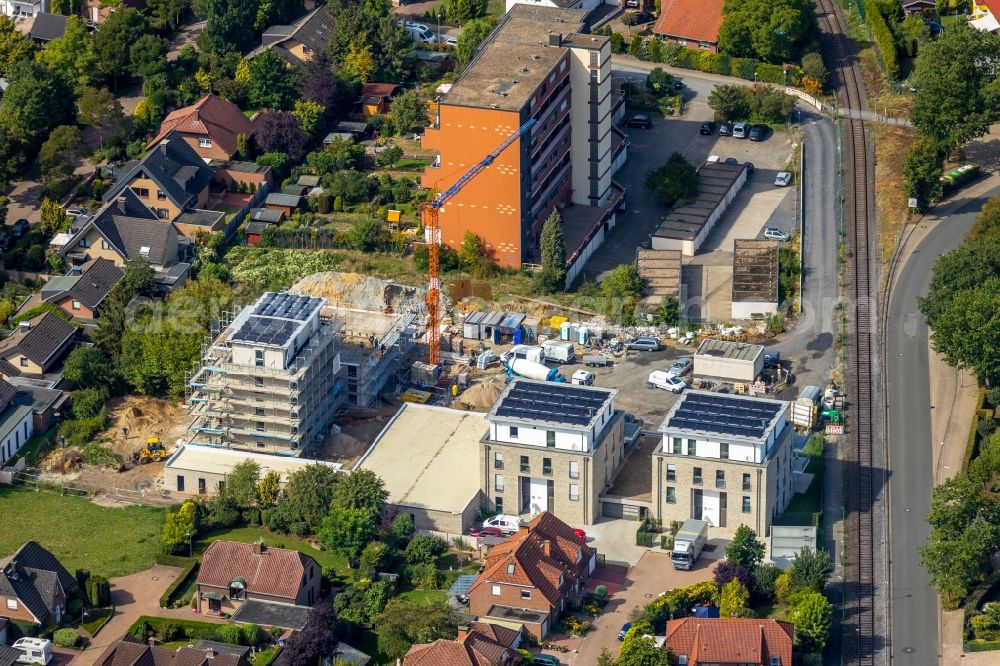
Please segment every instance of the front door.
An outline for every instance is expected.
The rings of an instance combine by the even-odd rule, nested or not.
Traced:
[[[548,510],[548,486],[547,479],[541,479],[531,478],[529,482],[529,511],[532,516]]]
[[[208,603],[209,611],[215,613],[221,613],[221,600],[212,598],[208,598]]]

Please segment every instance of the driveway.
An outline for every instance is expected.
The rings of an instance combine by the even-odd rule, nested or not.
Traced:
[[[170,43],[170,47],[167,56],[167,61],[173,61],[177,59],[183,46],[190,44],[194,45],[199,36],[206,26],[208,21],[198,21],[181,27]]]
[[[697,568],[691,571],[681,571],[673,569],[666,554],[647,551],[635,565],[623,576],[613,567],[598,569],[588,585],[588,589],[602,583],[601,578],[608,577],[606,584],[612,597],[604,612],[594,621],[593,628],[580,643],[577,652],[557,655],[564,664],[582,666],[591,666],[597,662],[603,648],[609,648],[613,655],[617,655],[620,646],[617,637],[622,625],[627,622],[632,611],[649,603],[661,592],[711,579],[716,561],[704,557],[700,559]]]
[[[6,223],[12,225],[17,219],[26,218],[31,224],[40,221],[40,208],[41,198],[45,188],[42,183],[35,181],[15,181],[12,189],[7,195],[8,207]]]

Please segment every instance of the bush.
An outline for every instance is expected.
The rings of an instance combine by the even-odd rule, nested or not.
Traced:
[[[757,600],[771,602],[777,601],[776,590],[776,582],[778,577],[782,575],[782,570],[778,567],[770,563],[759,565],[752,573],[753,585],[751,589],[754,596]]]
[[[333,206],[333,212],[342,212],[344,208],[344,201],[342,195],[338,195],[334,197]]]
[[[69,614],[75,616],[79,614],[83,607],[84,603],[82,599],[78,598],[72,598],[67,604],[66,609]]]
[[[243,645],[244,634],[239,625],[231,624],[223,624],[218,627],[216,631],[219,639],[222,642],[235,645]]]
[[[182,561],[182,570],[177,577],[168,587],[160,598],[159,602],[160,608],[170,608],[177,600],[175,596],[179,590],[185,588],[188,582],[192,580],[197,574],[199,566],[199,561],[194,558],[177,558],[177,560]],[[171,566],[177,566],[177,564],[171,564]]]
[[[879,53],[888,75],[891,80],[898,80],[900,72],[895,38],[881,11],[877,0],[865,0],[864,5],[866,18],[870,28]]]
[[[110,585],[108,580],[101,576],[91,576],[87,582],[87,595],[90,601],[93,606],[107,606],[111,604]]]
[[[67,628],[63,628],[55,631],[53,635],[53,642],[57,647],[68,648],[75,648],[79,640],[79,635],[75,629]]]
[[[646,187],[651,190],[657,200],[664,206],[682,205],[696,197],[698,190],[698,173],[692,164],[678,152],[673,152],[663,166],[651,172],[646,178]]]
[[[90,443],[83,447],[81,454],[82,459],[84,463],[92,465],[117,469],[121,466],[122,462],[119,456],[111,450],[100,444],[94,443]]]
[[[63,422],[59,427],[57,433],[59,437],[64,437],[68,444],[73,445],[81,446],[89,442],[96,434],[105,429],[107,422],[106,412],[102,409],[98,414],[90,418],[78,419],[71,419]]]

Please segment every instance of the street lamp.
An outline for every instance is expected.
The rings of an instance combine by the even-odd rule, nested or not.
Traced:
[[[187,534],[189,541],[189,557],[193,557],[193,536],[195,535],[195,531],[189,530]]]

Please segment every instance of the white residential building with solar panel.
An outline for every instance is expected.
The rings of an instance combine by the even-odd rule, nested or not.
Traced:
[[[761,537],[768,535],[773,521],[787,506],[794,493],[793,458],[791,448],[793,426],[787,415],[789,402],[694,390],[684,392],[668,413],[659,430],[663,439],[653,453],[652,490],[654,516],[666,523],[694,518],[708,521],[711,536],[732,536],[740,525],[748,525]]]
[[[345,396],[340,381],[341,364],[335,341],[340,322],[319,315],[326,299],[267,291],[254,305],[244,308],[203,348],[202,365],[188,380],[188,400],[192,444],[297,456],[323,445],[334,415]]]
[[[591,525],[600,517],[600,495],[609,486],[624,458],[624,414],[614,408],[615,389],[518,379],[510,383],[488,414],[489,431],[481,440],[483,454],[480,460],[482,466],[481,485],[489,510],[528,517],[547,510],[571,525]]]

